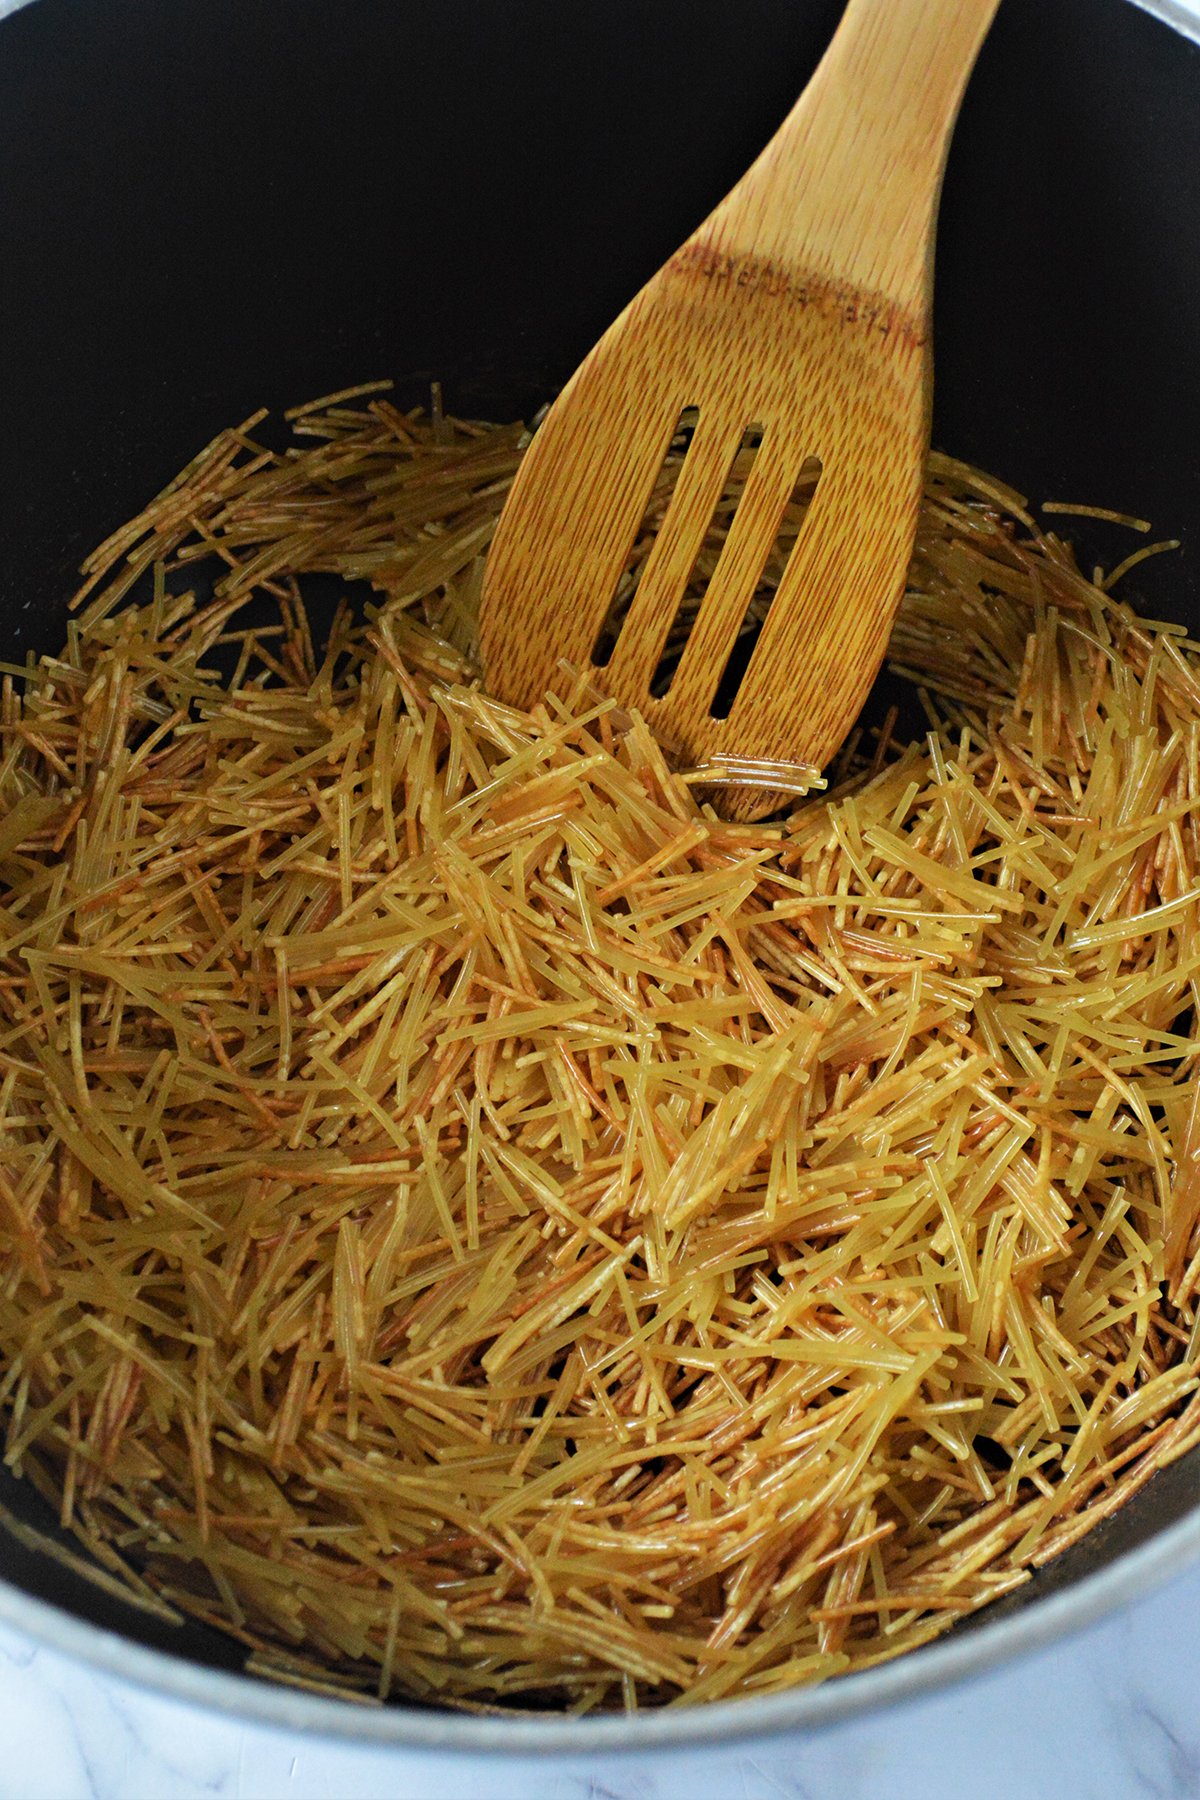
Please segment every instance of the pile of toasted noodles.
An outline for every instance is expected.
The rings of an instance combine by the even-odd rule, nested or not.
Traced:
[[[403,412],[368,388],[296,411],[287,448],[260,445],[261,418],[223,434],[95,557],[64,649],[4,675],[0,744],[0,1394],[9,1466],[34,1482],[106,1573],[150,1606],[216,1623],[251,1648],[250,1666],[317,1689],[585,1710],[760,1694],[892,1658],[1023,1581],[1199,1439],[1200,1137],[1191,1125],[1200,947],[1200,652],[1177,627],[1142,621],[1028,516],[1017,496],[962,464],[932,458],[913,574],[890,654],[922,693],[929,730],[901,745],[887,720],[781,823],[734,827],[666,762],[644,726],[571,678],[530,715],[488,698],[471,658],[483,555],[522,447],[521,432]],[[374,588],[316,635],[304,602],[312,575]]]

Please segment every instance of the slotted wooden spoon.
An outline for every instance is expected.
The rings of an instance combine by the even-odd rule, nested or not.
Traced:
[[[766,809],[775,765],[825,765],[850,729],[883,656],[911,553],[929,433],[933,241],[944,161],[961,95],[999,0],[850,0],[837,33],[802,97],[744,178],[621,314],[578,369],[535,434],[504,510],[486,566],[481,630],[486,686],[499,697],[528,707],[563,684],[563,664],[588,669],[681,415],[696,408],[696,426],[669,505],[598,685],[644,715],[675,761],[731,778],[721,809],[748,818]],[[816,493],[726,717],[713,717],[714,700],[800,471],[814,457],[821,464]],[[763,435],[721,552],[665,695],[649,689],[736,455],[750,428]]]

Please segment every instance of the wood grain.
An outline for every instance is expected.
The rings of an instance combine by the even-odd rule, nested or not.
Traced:
[[[643,713],[672,756],[690,767],[728,758],[825,765],[851,726],[883,656],[911,552],[929,431],[933,242],[944,161],[962,91],[999,0],[853,0],[806,92],[743,179],[626,308],[575,373],[537,432],[520,470],[487,561],[481,636],[487,686],[503,699],[530,706],[562,682],[563,664],[587,668],[683,409],[698,407],[698,424],[670,506],[598,686]],[[737,446],[752,423],[764,437],[725,544],[669,690],[656,700],[649,685]],[[813,455],[823,466],[815,496],[727,718],[712,717],[713,697],[801,467]],[[741,817],[763,810],[764,797],[730,790],[722,810]]]

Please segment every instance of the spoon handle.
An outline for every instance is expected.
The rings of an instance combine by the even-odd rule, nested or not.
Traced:
[[[999,0],[849,0],[841,23],[809,85],[765,150],[693,238],[719,255],[753,256],[759,264],[800,266],[920,308],[931,286],[932,240],[945,158],[963,92]]]

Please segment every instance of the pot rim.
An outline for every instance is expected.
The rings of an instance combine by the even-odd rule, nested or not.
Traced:
[[[264,1726],[397,1749],[511,1757],[578,1756],[698,1748],[777,1737],[788,1731],[816,1730],[953,1686],[1095,1624],[1107,1614],[1150,1593],[1200,1559],[1200,1499],[1194,1511],[1099,1570],[1027,1608],[875,1667],[814,1686],[751,1699],[714,1702],[693,1710],[675,1707],[629,1715],[570,1717],[476,1715],[393,1704],[376,1709],[193,1663],[172,1652],[149,1648],[28,1594],[0,1578],[0,1621],[45,1647],[160,1695]],[[1134,5],[1200,45],[1200,0],[1130,0]],[[1,22],[33,0],[0,0]]]
[[[700,1748],[777,1737],[789,1731],[816,1730],[946,1689],[1095,1624],[1112,1611],[1145,1597],[1200,1558],[1200,1505],[1195,1511],[1102,1569],[1026,1609],[876,1667],[818,1685],[752,1699],[713,1702],[694,1710],[679,1708],[585,1718],[475,1715],[398,1705],[375,1708],[275,1685],[266,1680],[199,1666],[171,1653],[149,1649],[28,1595],[0,1579],[0,1619],[45,1646],[144,1689],[257,1724],[395,1749],[497,1756],[597,1755]]]

